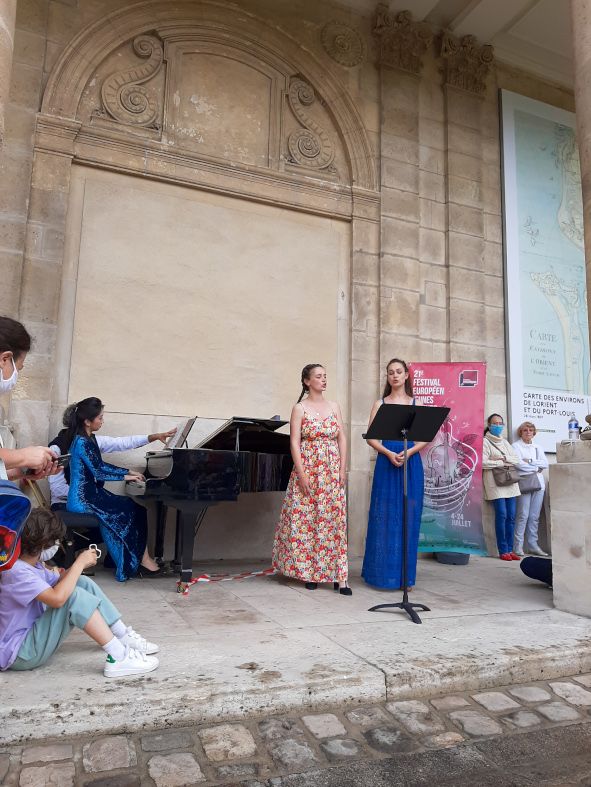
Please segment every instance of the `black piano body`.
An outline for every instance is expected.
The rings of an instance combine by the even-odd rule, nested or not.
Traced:
[[[251,493],[286,490],[293,464],[290,452],[289,435],[276,432],[288,422],[279,420],[234,417],[225,422],[221,427],[204,439],[194,448],[177,448],[146,453],[145,483],[126,482],[127,494],[157,503],[157,519],[155,557],[162,559],[167,512],[171,507],[177,510],[174,568],[179,571],[182,584],[191,580],[195,536],[209,507],[220,502],[237,502],[242,492]]]

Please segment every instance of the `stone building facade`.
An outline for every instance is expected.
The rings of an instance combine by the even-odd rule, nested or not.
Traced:
[[[23,320],[36,340],[9,408],[20,442],[46,441],[67,402],[93,394],[106,401],[110,433],[149,432],[193,413],[216,420],[234,415],[287,416],[299,390],[299,371],[306,362],[322,362],[328,367],[330,395],[342,404],[350,436],[349,504],[351,553],[362,552],[372,467],[370,451],[361,437],[390,357],[427,361],[482,360],[488,362],[488,411],[506,412],[505,345],[498,88],[505,88],[573,111],[575,98],[568,89],[496,61],[492,48],[470,36],[456,37],[382,5],[363,13],[321,0],[281,3],[274,0],[145,0],[0,0],[0,111],[4,121],[0,163],[0,312]],[[236,513],[219,514],[204,536],[204,556],[256,556],[264,553],[279,502],[274,498],[251,506],[259,524],[245,536]]]

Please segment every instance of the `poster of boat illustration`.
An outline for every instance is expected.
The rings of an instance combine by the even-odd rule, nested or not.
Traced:
[[[485,399],[486,363],[417,363],[412,365],[411,374],[415,396],[425,405],[450,407],[450,413],[433,442],[421,452],[425,476],[424,504],[419,543],[419,551],[450,551],[477,554],[486,554],[482,523],[482,478],[481,465]]]

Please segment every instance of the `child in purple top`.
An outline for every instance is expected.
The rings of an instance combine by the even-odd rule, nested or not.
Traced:
[[[121,615],[98,586],[90,579],[82,576],[82,571],[96,564],[97,552],[91,549],[81,553],[69,570],[59,575],[45,568],[40,561],[49,559],[55,553],[57,543],[64,536],[65,528],[54,512],[38,507],[30,515],[21,534],[21,556],[11,569],[0,573],[0,670],[30,670],[44,664],[53,654],[74,626],[84,630],[107,654],[103,672],[106,677],[118,677],[145,673],[156,669],[159,662],[153,654],[159,650],[158,646],[147,641],[121,620]]]

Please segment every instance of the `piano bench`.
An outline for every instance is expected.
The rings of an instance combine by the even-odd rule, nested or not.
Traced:
[[[53,509],[66,527],[66,535],[63,542],[64,553],[58,552],[54,559],[57,564],[66,569],[73,564],[76,552],[82,549],[88,548],[89,544],[94,543],[98,544],[102,543],[102,537],[100,529],[100,521],[95,515],[72,512],[62,509]]]

